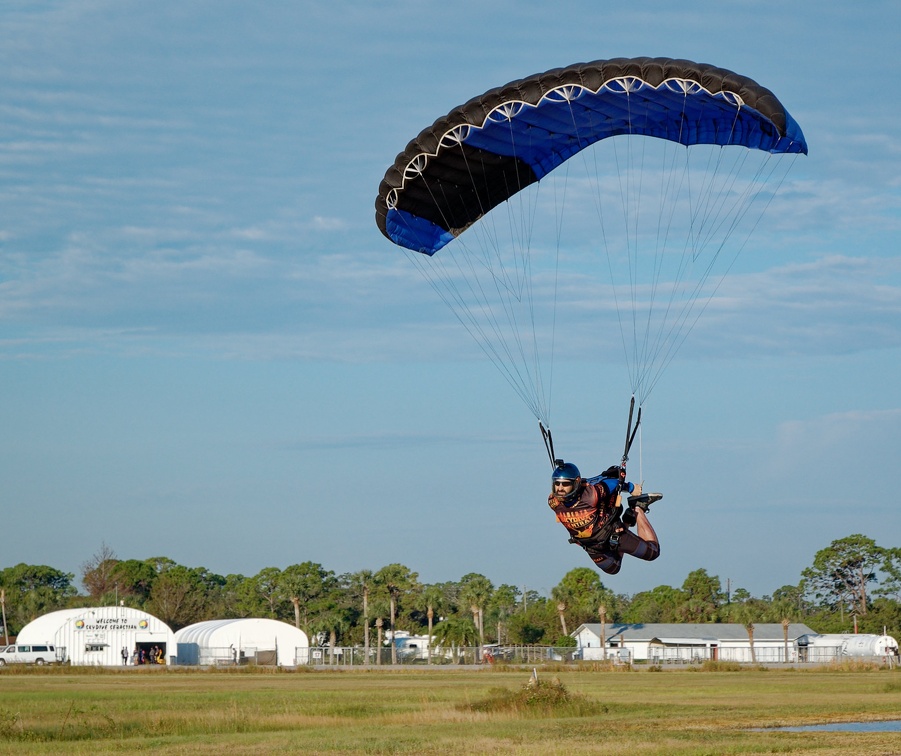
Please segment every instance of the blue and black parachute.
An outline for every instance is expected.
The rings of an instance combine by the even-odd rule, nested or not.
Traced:
[[[760,208],[745,225],[753,229],[787,172],[770,159],[808,153],[802,130],[773,93],[749,78],[715,66],[674,59],[641,57],[602,60],[550,70],[490,90],[451,110],[411,140],[386,172],[375,203],[376,225],[389,240],[415,254],[411,257],[543,423],[548,421],[550,375],[555,342],[562,326],[587,349],[608,350],[612,323],[618,323],[634,393],[644,399],[707,305],[748,236],[740,231],[751,207]]]

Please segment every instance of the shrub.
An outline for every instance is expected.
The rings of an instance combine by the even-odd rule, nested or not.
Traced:
[[[490,713],[513,712],[525,715],[570,717],[571,716],[594,716],[608,711],[606,706],[590,700],[579,694],[573,694],[556,678],[548,682],[533,677],[517,691],[501,688],[492,689],[485,700],[466,705],[469,710]]]

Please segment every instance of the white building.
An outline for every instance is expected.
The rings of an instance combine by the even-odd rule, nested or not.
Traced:
[[[292,666],[309,663],[309,641],[306,633],[285,622],[263,618],[242,618],[204,621],[185,627],[175,634],[178,664],[207,666],[250,663],[265,665]]]
[[[122,606],[98,607],[60,610],[40,616],[25,626],[18,635],[18,644],[51,644],[56,646],[57,654],[74,665],[123,666],[122,650],[127,651],[127,664],[135,664],[135,650],[139,657],[143,650],[146,660],[159,649],[164,663],[169,663],[174,655],[174,635],[169,627],[156,617],[140,610]]]
[[[659,663],[713,660],[747,662],[790,662],[798,660],[798,638],[815,634],[807,625],[791,622],[786,629],[781,623],[754,623],[753,660],[749,635],[745,625],[737,623],[684,623],[606,624],[605,643],[602,649],[600,623],[582,624],[572,635],[576,638],[580,657],[586,660],[614,659]]]

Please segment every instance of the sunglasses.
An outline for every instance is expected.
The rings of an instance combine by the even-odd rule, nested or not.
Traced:
[[[554,480],[554,487],[572,487],[574,484],[574,482],[570,480]]]

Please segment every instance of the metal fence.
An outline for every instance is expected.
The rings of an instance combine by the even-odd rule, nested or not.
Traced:
[[[693,645],[674,645],[660,646],[652,645],[648,651],[648,662],[654,664],[670,664],[701,663],[705,661],[716,661],[763,664],[793,662],[797,661],[797,653],[795,647],[789,646],[787,650],[783,647],[762,646],[754,649],[753,657],[749,647],[717,647]]]
[[[605,661],[615,665],[630,665],[635,661],[630,650],[623,648],[608,648],[603,658],[599,649],[587,649],[591,654],[571,647],[513,646],[474,647],[435,648],[430,652],[419,649],[399,649],[396,653],[396,662],[392,660],[391,648],[370,648],[368,657],[362,647],[320,647],[296,649],[296,664],[300,666],[335,667],[389,666],[435,665],[491,665],[495,664],[530,665]],[[636,660],[650,664],[700,664],[706,661],[717,661],[756,664],[832,663],[851,659],[837,648],[823,648],[812,654],[799,655],[796,647],[789,644],[788,648],[767,646],[756,648],[753,660],[749,648],[681,646],[651,647],[647,659]],[[859,661],[875,661],[896,665],[894,657],[860,657]]]
[[[602,660],[601,650],[596,648],[582,650],[571,647],[511,646],[433,648],[430,653],[423,649],[398,649],[393,660],[391,647],[371,647],[368,652],[363,647],[299,647],[294,649],[294,665],[339,668],[433,665],[438,666],[511,664],[516,665],[535,665],[559,663],[597,662]],[[748,664],[752,663],[750,648],[733,648],[671,645],[650,647],[647,659],[640,660],[652,664],[699,664],[709,660],[727,661]],[[179,663],[206,666],[276,665],[276,649],[242,647],[239,651],[232,647],[200,649],[197,660],[179,659]],[[811,649],[798,658],[798,649],[790,644],[788,649],[772,647],[755,648],[754,664],[805,663],[831,663],[850,660],[838,647]],[[629,665],[634,661],[629,650],[622,648],[607,648],[603,660],[616,665]],[[886,662],[895,667],[896,658],[873,657],[872,660]]]
[[[420,665],[489,665],[497,663],[522,664],[563,663],[578,660],[580,654],[576,648],[559,648],[532,646],[506,646],[502,647],[472,647],[434,648],[430,651],[419,649],[397,649],[396,654],[396,664],[405,666]],[[366,649],[358,647],[312,647],[296,649],[295,659],[298,666],[304,665],[338,667],[373,666],[391,666],[394,662],[391,648],[370,648],[367,656]]]
[[[191,658],[183,655],[179,656],[179,663],[203,666],[220,666],[257,664],[262,665],[275,665],[275,649],[261,649],[254,647],[247,647],[243,646],[239,649],[233,646],[225,647],[208,647],[196,646],[196,658]]]

